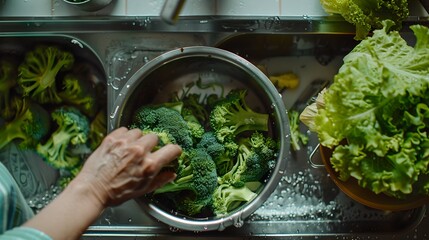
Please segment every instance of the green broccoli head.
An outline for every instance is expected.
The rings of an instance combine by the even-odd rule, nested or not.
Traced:
[[[210,114],[210,125],[220,142],[231,141],[239,134],[246,131],[268,131],[268,125],[269,115],[265,113],[258,113],[252,110],[247,104],[245,98],[247,94],[246,90],[235,89],[229,92],[226,97],[221,99],[213,108]]]
[[[23,62],[18,68],[18,83],[23,92],[24,96],[28,96],[40,103],[57,103],[61,102],[61,98],[58,96],[56,82],[57,74],[62,70],[66,70],[71,69],[75,61],[73,54],[67,51],[64,51],[55,46],[38,46],[27,53]]]
[[[236,162],[229,172],[223,175],[220,179],[220,183],[228,183],[235,186],[241,186],[248,182],[254,182],[261,181],[264,176],[270,171],[276,160],[278,146],[276,141],[269,137],[264,136],[261,132],[255,132],[249,137],[240,139]]]
[[[182,116],[181,113],[171,108],[162,106],[146,106],[139,107],[134,113],[131,125],[133,127],[139,128],[143,130],[148,130],[159,129],[168,133],[175,138],[173,142],[178,144],[184,149],[193,147],[193,138],[187,123]]]
[[[252,201],[257,195],[257,194],[251,191],[247,186],[235,187],[231,185],[225,184],[220,184],[216,189],[213,194],[213,204],[212,202],[213,211],[216,216],[223,216],[229,213],[244,203]]]
[[[6,120],[10,120],[14,116],[15,112],[12,106],[11,100],[13,88],[17,85],[17,65],[10,61],[5,59],[1,59],[0,62],[0,113],[2,117]]]
[[[389,19],[395,23],[395,28],[400,29],[402,25],[402,21],[406,19],[409,15],[408,0],[398,0],[394,1],[382,0],[375,0],[371,1],[361,0],[320,0],[322,6],[327,13],[334,14],[339,14],[348,22],[356,26],[356,31],[355,40],[363,40],[372,29],[377,29],[382,28],[382,21]]]
[[[73,153],[73,148],[79,145],[84,144],[87,142],[90,129],[90,124],[88,118],[80,112],[77,108],[64,106],[54,110],[51,114],[52,119],[57,125],[56,130],[52,133],[50,137],[44,144],[42,143],[38,144],[36,150],[47,162],[55,168],[60,169],[64,168],[69,169],[75,167],[80,163],[81,159],[79,155]]]
[[[50,129],[50,120],[49,113],[44,108],[28,99],[23,99],[17,97],[13,99],[13,107],[16,111],[15,115],[11,121],[5,123],[0,129],[0,136],[2,136],[0,143],[0,149],[4,147],[13,140],[20,140],[19,146],[23,148],[30,148],[34,146],[46,136]]]
[[[205,202],[208,203],[211,197],[213,192],[217,186],[217,177],[216,166],[211,157],[202,149],[192,149],[184,152],[179,160],[179,165],[177,169],[177,178],[171,182],[154,191],[154,195],[167,194],[163,196],[177,197],[177,194],[170,195],[167,193],[186,193],[181,196],[191,197],[195,201],[201,203]],[[194,208],[186,210],[186,206],[176,206],[176,208],[181,210],[186,213],[196,213]],[[181,202],[178,199],[172,201]]]
[[[221,143],[217,140],[216,135],[211,131],[206,131],[203,135],[200,141],[196,146],[198,148],[204,149],[212,158],[215,162],[218,175],[223,175],[229,171],[230,171],[233,166],[235,162],[234,160],[237,153],[238,148],[238,144],[232,141]]]
[[[58,94],[65,103],[72,105],[76,107],[83,112],[86,116],[93,117],[98,111],[98,104],[95,87],[91,83],[88,79],[84,79],[74,74],[71,73],[64,76],[61,83],[61,90]]]
[[[201,96],[201,94],[191,93],[183,97],[181,100],[183,102],[184,106],[191,114],[195,116],[198,121],[203,123],[208,121],[209,116],[209,112],[201,102],[200,100]]]
[[[197,197],[184,194],[180,195],[181,194],[176,194],[174,197],[174,203],[177,208],[177,212],[178,211],[185,214],[189,216],[195,216],[203,214],[204,210],[206,209],[210,209],[212,205],[212,197]]]

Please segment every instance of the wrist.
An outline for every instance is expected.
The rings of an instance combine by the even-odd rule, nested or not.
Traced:
[[[107,196],[103,196],[100,192],[100,186],[96,186],[97,184],[82,175],[78,175],[78,176],[70,182],[65,191],[69,191],[75,196],[79,197],[80,201],[84,201],[96,209],[100,209],[101,212],[107,205]]]

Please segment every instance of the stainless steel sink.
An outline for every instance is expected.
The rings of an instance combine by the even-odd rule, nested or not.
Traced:
[[[0,45],[2,37],[22,36],[30,39],[36,35],[44,36],[54,34],[65,35],[91,48],[96,55],[104,69],[108,91],[108,112],[125,82],[144,64],[164,52],[185,46],[202,45],[219,47],[238,54],[257,65],[264,67],[268,74],[278,74],[291,71],[299,75],[300,83],[298,88],[281,92],[287,108],[302,108],[322,84],[329,82],[341,65],[343,56],[349,52],[357,43],[353,38],[354,28],[336,17],[312,18],[304,16],[295,18],[260,17],[256,18],[183,18],[175,26],[167,25],[157,18],[111,17],[107,19],[92,18],[82,19],[63,18],[55,19],[3,19],[0,23]],[[414,231],[424,218],[426,207],[400,212],[385,212],[368,208],[355,202],[342,193],[330,179],[325,170],[318,165],[317,152],[313,161],[309,161],[310,154],[316,149],[317,137],[308,132],[311,141],[302,151],[289,153],[288,167],[281,182],[270,198],[255,213],[245,220],[242,226],[230,227],[222,231],[210,232],[187,232],[169,227],[146,214],[135,201],[129,201],[117,207],[108,208],[84,235],[84,239],[107,239],[130,238],[169,239],[173,236],[178,239],[204,238],[229,239],[272,238],[311,239],[336,237],[342,239],[352,236],[384,236],[390,237],[406,232]],[[418,23],[428,24],[425,19],[411,19],[404,24],[403,34],[407,37],[410,33],[406,26]]]

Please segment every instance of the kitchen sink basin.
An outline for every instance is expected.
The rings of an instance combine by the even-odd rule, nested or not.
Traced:
[[[214,18],[200,19],[184,18],[175,26],[164,24],[158,18],[113,18],[103,21],[92,19],[43,19],[28,21],[14,19],[0,23],[3,30],[0,37],[9,37],[19,35],[31,39],[36,35],[62,34],[83,44],[83,48],[90,47],[99,60],[106,75],[107,89],[107,105],[108,113],[112,112],[111,108],[120,91],[130,77],[147,62],[167,51],[186,46],[211,46],[221,48],[240,55],[262,69],[268,75],[277,75],[285,73],[294,73],[299,79],[299,86],[293,89],[279,90],[288,110],[293,109],[302,110],[320,90],[331,82],[342,63],[342,58],[358,43],[354,39],[354,29],[348,24],[336,18],[312,19],[305,17],[286,19],[268,17],[257,19],[238,18],[230,19]],[[407,211],[389,212],[372,209],[355,202],[342,193],[331,180],[322,165],[317,152],[317,137],[301,125],[301,130],[309,135],[310,142],[299,151],[292,151],[288,154],[287,167],[281,182],[268,200],[248,218],[222,231],[196,232],[183,231],[164,224],[149,215],[133,200],[126,202],[122,205],[106,209],[96,222],[84,233],[84,239],[115,239],[119,237],[159,239],[170,239],[174,235],[175,239],[208,238],[221,239],[254,238],[316,237],[325,236],[386,235],[390,236],[410,231],[420,224],[426,212],[426,206]],[[411,21],[404,24],[403,35],[412,35],[406,27],[417,22]],[[410,44],[413,39],[409,36]]]

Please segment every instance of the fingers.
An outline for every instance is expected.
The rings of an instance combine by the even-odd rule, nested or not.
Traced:
[[[157,135],[155,134],[149,133],[139,137],[137,144],[141,146],[143,146],[145,151],[151,152],[154,147],[158,145],[159,140]]]
[[[141,194],[152,192],[158,188],[159,188],[172,181],[176,178],[177,175],[173,172],[167,171],[163,172],[160,172],[149,184],[147,188],[143,189],[140,189],[144,192]]]
[[[178,157],[182,153],[182,149],[178,145],[174,144],[168,144],[159,149],[151,154],[151,157],[155,160],[157,160],[160,165],[163,166],[169,163]]]

